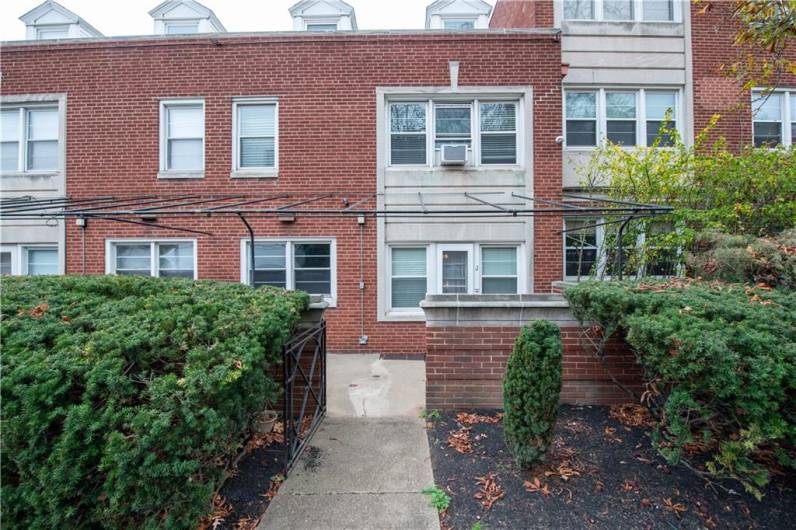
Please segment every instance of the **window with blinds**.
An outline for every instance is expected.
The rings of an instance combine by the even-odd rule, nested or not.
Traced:
[[[481,164],[517,164],[517,104],[512,102],[506,103],[480,103],[481,157]]]
[[[4,108],[0,117],[0,145],[1,155],[0,170],[5,171],[54,171],[59,169],[59,116],[57,107],[45,106],[33,106],[29,107]]]
[[[111,273],[118,275],[195,278],[195,244],[191,241],[134,241],[129,242],[112,242],[113,261]]]
[[[391,137],[390,158],[392,165],[427,165],[427,144],[426,127],[427,103],[392,103],[390,107],[390,133]]]
[[[248,170],[255,169],[275,169],[277,165],[277,106],[275,102],[265,103],[245,103],[239,102],[235,104],[236,120],[235,140],[236,150],[236,169]]]
[[[196,101],[191,102],[181,101],[179,102],[162,102],[162,137],[161,141],[163,154],[161,164],[161,170],[168,171],[187,171],[192,172],[204,170],[204,102]]]
[[[23,262],[25,274],[33,276],[42,275],[57,275],[59,271],[58,256],[58,249],[54,247],[32,247],[24,249]]]
[[[514,294],[518,292],[517,264],[517,247],[491,247],[481,246],[482,278],[482,285],[481,290],[483,294]]]
[[[425,298],[427,290],[427,260],[425,247],[408,248],[400,247],[393,247],[391,251],[391,307],[395,309],[417,309],[421,301]]]
[[[267,285],[284,289],[301,290],[314,295],[321,295],[328,298],[334,298],[334,258],[332,241],[269,241],[255,243],[254,263],[255,267],[253,276],[254,286],[259,287]],[[251,277],[250,244],[246,242],[246,252],[242,257],[245,261],[245,268],[247,275],[244,281],[249,282]]]

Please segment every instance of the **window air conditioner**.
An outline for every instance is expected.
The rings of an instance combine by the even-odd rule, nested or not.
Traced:
[[[444,144],[441,147],[441,165],[460,166],[466,165],[467,160],[467,145],[461,144],[462,145]]]

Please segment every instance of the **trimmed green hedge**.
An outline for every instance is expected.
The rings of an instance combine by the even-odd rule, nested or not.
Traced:
[[[587,282],[567,290],[566,295],[580,321],[598,323],[606,336],[623,332],[643,369],[649,402],[657,422],[652,443],[672,464],[691,459],[694,451],[706,457],[705,470],[714,476],[739,480],[751,492],[759,496],[769,477],[763,455],[768,450],[779,459],[780,464],[796,468],[792,455],[796,442],[796,293],[734,284],[674,280],[670,282]]]
[[[102,527],[107,528],[195,528],[199,519],[209,511],[211,496],[222,478],[225,465],[237,451],[254,414],[278,397],[279,388],[268,372],[308,302],[308,295],[269,288],[254,290],[239,284],[108,276],[89,277],[68,276],[2,279],[2,344],[2,508],[4,525],[10,528]]]
[[[530,468],[543,459],[550,445],[557,417],[562,380],[562,344],[559,327],[549,321],[536,321],[529,327],[523,327],[516,340],[508,362],[503,384],[505,417],[503,423],[507,445],[513,454],[518,465],[523,468]]]

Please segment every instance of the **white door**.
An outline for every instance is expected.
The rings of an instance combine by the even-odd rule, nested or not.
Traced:
[[[437,246],[438,250],[438,293],[443,294],[464,294],[473,293],[473,277],[474,273],[473,262],[473,244],[442,244]]]

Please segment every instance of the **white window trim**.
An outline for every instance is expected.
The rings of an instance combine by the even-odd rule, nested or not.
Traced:
[[[782,96],[782,104],[780,108],[780,123],[782,138],[782,146],[788,147],[794,145],[796,141],[792,134],[792,123],[796,122],[791,120],[792,112],[791,106],[793,105],[792,97],[796,97],[796,89],[783,88],[773,90],[770,94],[777,94]],[[751,145],[754,145],[754,126],[755,122],[768,123],[774,123],[776,122],[765,120],[757,120],[754,113],[754,104],[757,98],[761,97],[763,91],[759,90],[751,91],[752,124],[751,133]]]
[[[197,281],[199,277],[198,266],[198,242],[196,239],[184,238],[132,238],[128,239],[106,239],[105,246],[105,273],[109,275],[116,275],[116,246],[129,244],[133,245],[137,244],[141,245],[146,244],[150,244],[150,277],[158,277],[159,267],[159,256],[156,251],[156,246],[160,244],[185,243],[193,243],[193,264],[194,274],[193,279]]]
[[[232,112],[232,168],[230,178],[277,178],[279,173],[279,107],[278,98],[265,96],[263,97],[256,97],[234,98]],[[252,168],[239,168],[239,160],[238,107],[248,105],[273,105],[275,114],[274,135],[274,167]]]
[[[36,27],[36,40],[58,40],[62,38],[69,38],[70,32],[70,24],[52,24],[48,25],[41,25]],[[43,38],[42,36],[42,32],[46,32],[49,31],[58,31],[65,32],[66,35],[63,37],[51,38],[53,37]]]
[[[436,162],[437,154],[442,149],[436,147],[436,106],[455,107],[471,106],[471,143],[468,149],[468,160],[464,167],[454,167],[459,170],[476,169],[484,170],[505,169],[524,169],[525,163],[522,147],[526,134],[523,126],[526,122],[523,96],[486,95],[469,95],[458,93],[457,94],[443,95],[433,98],[420,98],[409,95],[405,97],[390,95],[385,106],[386,112],[385,152],[388,169],[406,170],[419,169],[447,169]],[[515,152],[516,164],[484,164],[481,160],[481,148],[480,107],[482,103],[512,103],[516,106],[515,121]],[[393,104],[415,103],[426,104],[426,126],[424,133],[394,133],[396,134],[415,135],[426,134],[426,164],[393,164],[391,158],[392,153],[391,144],[391,108]]]
[[[318,25],[336,25],[336,30],[334,31],[339,31],[341,18],[343,18],[339,16],[335,16],[331,17],[311,17],[303,18],[303,31],[314,31],[309,29],[308,30],[309,26]]]
[[[606,19],[604,15],[604,0],[592,0],[594,17],[586,19],[573,19],[565,18],[564,4],[564,0],[558,0],[561,4],[561,16],[563,21],[570,22],[605,22],[612,23],[635,22],[658,24],[665,24],[682,23],[683,19],[682,6],[681,0],[671,0],[673,7],[672,20],[648,20],[644,18],[644,0],[633,0],[633,4],[632,8],[633,14],[633,18],[629,19]]]
[[[163,25],[164,34],[171,36],[190,35],[195,33],[180,34],[182,33],[174,34],[169,32],[169,27],[187,27],[191,26],[196,28],[196,34],[200,33],[199,29],[200,27],[200,21],[195,19],[174,19],[170,20],[164,20]]]
[[[187,179],[204,178],[206,166],[206,111],[204,99],[190,98],[184,99],[166,99],[160,100],[159,105],[160,126],[159,127],[159,151],[160,169],[158,175],[158,179]],[[168,169],[168,130],[167,107],[188,106],[190,105],[201,105],[202,111],[202,169],[189,171],[183,170],[174,170]]]
[[[330,244],[330,267],[331,297],[324,297],[330,308],[337,307],[337,247],[336,238],[330,237],[291,237],[287,238],[273,237],[256,237],[255,245],[259,243],[285,243],[286,279],[287,290],[294,290],[294,275],[293,244],[298,243]],[[248,270],[250,261],[248,253],[250,238],[241,238],[240,247],[240,282],[249,286],[249,279]]]
[[[1,175],[17,175],[38,176],[55,175],[63,172],[65,140],[64,136],[65,126],[62,122],[66,113],[62,110],[63,106],[61,101],[41,101],[37,100],[5,103],[5,99],[1,111],[16,111],[18,115],[18,139],[17,170],[3,171]],[[57,167],[50,169],[38,169],[34,170],[28,169],[29,127],[29,110],[45,110],[47,109],[55,110],[58,115],[58,136],[56,140],[58,144],[57,148],[58,160]]]
[[[570,152],[586,152],[593,151],[598,147],[606,145],[607,139],[607,123],[606,92],[636,92],[636,146],[622,146],[626,149],[632,149],[636,147],[646,147],[647,133],[646,98],[646,92],[670,92],[675,94],[675,102],[674,117],[677,130],[681,138],[685,140],[685,129],[683,115],[683,96],[682,88],[677,88],[661,86],[629,87],[610,87],[568,86],[564,88],[562,109],[563,121],[562,126],[564,133],[564,150]],[[596,93],[596,146],[570,146],[566,145],[567,132],[566,97],[569,92],[591,92]]]
[[[461,16],[451,15],[446,16],[444,15],[440,17],[441,19],[442,29],[446,31],[469,31],[477,29],[478,17],[474,16],[467,16],[459,15]],[[450,29],[445,27],[446,22],[470,22],[473,24],[473,28],[469,29]]]
[[[462,294],[473,295],[482,294],[482,283],[481,248],[515,248],[517,253],[517,294],[529,294],[528,288],[530,273],[527,267],[527,257],[526,246],[524,242],[499,242],[457,243],[404,242],[387,244],[385,276],[386,280],[386,312],[383,319],[397,321],[413,321],[422,320],[424,316],[423,308],[392,308],[392,249],[397,248],[426,248],[427,295],[441,294],[442,274],[442,266],[441,253],[445,250],[466,250],[469,254],[468,292]]]
[[[58,271],[55,275],[60,275],[64,274],[63,262],[61,248],[58,242],[53,242],[49,243],[32,243],[4,244],[0,245],[0,252],[11,252],[11,276],[24,276],[28,275],[27,262],[27,251],[30,249],[51,249],[56,251],[58,256]]]
[[[410,307],[396,308],[392,306],[392,255],[393,249],[408,248],[425,248],[426,258],[426,290],[428,294],[432,291],[436,275],[433,269],[434,260],[432,255],[433,249],[433,245],[427,244],[397,244],[395,245],[389,245],[387,249],[387,254],[388,258],[387,263],[388,268],[387,275],[387,304],[389,312],[396,315],[422,316],[424,313],[421,307],[412,308]]]

